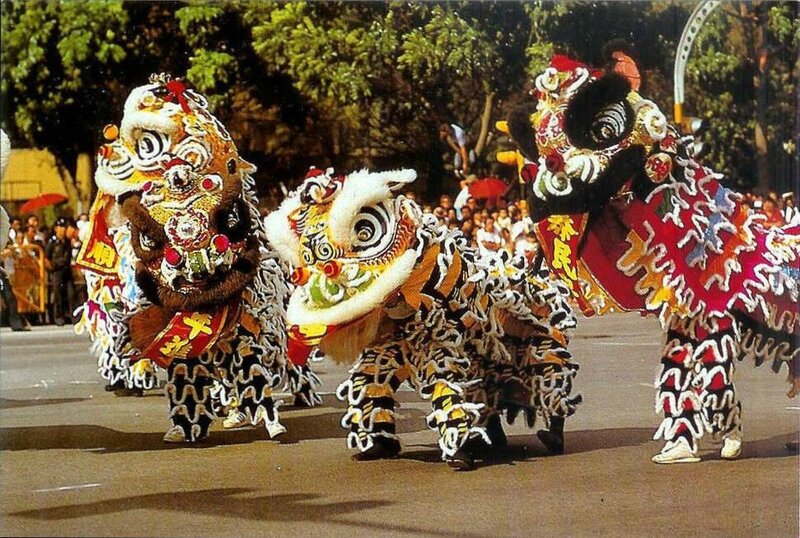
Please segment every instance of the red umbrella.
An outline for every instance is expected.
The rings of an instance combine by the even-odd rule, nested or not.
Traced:
[[[487,177],[473,182],[469,187],[469,192],[471,196],[477,199],[494,199],[503,196],[510,187],[505,182],[498,178],[492,177]]]
[[[19,211],[22,213],[26,213],[33,212],[44,207],[58,204],[66,201],[68,198],[62,194],[56,193],[45,193],[29,200],[20,206]]]

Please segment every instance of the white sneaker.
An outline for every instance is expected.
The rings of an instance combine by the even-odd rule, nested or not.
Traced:
[[[742,443],[741,434],[733,434],[724,439],[721,451],[721,458],[732,460],[737,458],[741,455],[742,449]]]
[[[652,461],[659,464],[690,463],[699,462],[701,458],[697,457],[696,448],[694,450],[685,438],[681,437],[674,441],[668,441],[660,453],[651,458]]]
[[[243,427],[249,425],[246,415],[242,412],[234,409],[232,409],[227,416],[223,421],[223,428],[228,429]]]
[[[257,425],[263,421],[266,429],[270,438],[273,438],[286,432],[287,430],[277,419],[270,422],[266,410],[262,407],[257,408],[253,422]]]
[[[186,437],[184,431],[180,426],[174,425],[166,432],[163,438],[164,442],[171,443],[182,443],[186,441]]]

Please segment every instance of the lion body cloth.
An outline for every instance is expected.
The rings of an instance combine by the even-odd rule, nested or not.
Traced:
[[[78,329],[87,329],[93,338],[101,375],[112,383],[122,380],[128,386],[151,388],[155,382],[155,364],[167,370],[167,388],[172,426],[164,437],[169,442],[196,441],[206,436],[220,398],[237,409],[243,422],[265,425],[270,437],[284,432],[271,391],[287,378],[285,308],[288,292],[286,269],[266,242],[254,192],[253,167],[241,158],[226,128],[208,111],[206,99],[167,75],[154,75],[148,84],[134,89],[126,102],[120,128],[110,125],[103,131],[107,142],[98,152],[96,179],[99,192],[91,213],[91,234],[79,255],[79,263],[86,269],[90,299],[84,307]],[[313,403],[318,399],[313,390],[317,378],[305,367],[289,367],[292,387]]]
[[[267,236],[286,262],[295,267],[291,278],[297,286],[290,299],[287,314],[291,346],[315,346],[333,359],[353,364],[349,378],[338,387],[337,396],[349,405],[341,423],[348,430],[347,445],[365,459],[394,456],[401,449],[395,430],[395,393],[404,382],[409,382],[432,407],[426,424],[438,433],[442,457],[457,467],[472,464],[471,444],[505,443],[498,413],[506,409],[510,421],[522,407],[526,409],[531,427],[538,411],[549,425],[573,413],[581,397],[569,395],[577,368],[568,352],[566,332],[577,324],[564,287],[528,274],[521,260],[480,259],[461,234],[438,225],[434,216],[423,213],[413,201],[393,192],[417,177],[412,169],[375,173],[363,171],[340,177],[313,168],[302,185],[267,220]]]
[[[741,196],[719,183],[722,176],[699,164],[692,156],[689,137],[681,137],[655,104],[637,93],[639,77],[624,76],[631,68],[595,70],[559,55],[535,81],[535,112],[521,111],[500,128],[509,132],[518,146],[520,175],[531,184],[530,205],[538,237],[551,270],[565,282],[586,315],[630,311],[658,314],[667,336],[657,380],[657,408],[665,416],[654,438],[664,437],[667,445],[653,460],[660,463],[697,461],[697,441],[706,432],[723,435],[722,458],[733,459],[741,452],[741,405],[733,385],[734,359],[772,360],[776,372],[784,362],[789,365],[792,397],[798,388],[798,299],[800,272],[800,241],[797,228],[764,228],[757,216],[741,203]]]

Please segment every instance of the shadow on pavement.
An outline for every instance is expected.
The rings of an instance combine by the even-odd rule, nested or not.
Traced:
[[[0,398],[0,410],[8,409],[32,407],[46,405],[51,405],[69,403],[76,403],[89,400],[89,398],[73,398],[26,400],[19,400]]]
[[[263,427],[246,428],[234,430],[212,430],[208,438],[195,444],[168,444],[163,441],[164,432],[124,432],[96,425],[57,425],[51,426],[0,427],[0,450],[6,451],[67,449],[91,449],[94,454],[114,453],[132,451],[148,451],[187,448],[203,448],[250,443],[269,439]],[[287,427],[287,432],[274,440],[283,444],[292,444],[304,440],[327,439],[341,439],[343,444],[347,432],[340,425],[341,413],[337,411],[296,416],[289,410],[281,413],[281,422]],[[398,427],[403,433],[428,429],[415,412],[398,421]],[[165,431],[168,424],[165,417]]]
[[[343,515],[359,513],[363,511],[389,507],[394,503],[389,500],[365,500],[322,502],[323,496],[318,494],[298,493],[251,496],[259,490],[249,488],[221,488],[193,491],[180,491],[150,494],[112,499],[82,504],[73,504],[14,512],[7,515],[37,520],[56,521],[112,514],[142,509],[176,511],[182,514],[193,513],[206,516],[211,512],[229,518],[278,522],[294,522],[307,521],[319,524],[343,525],[363,529],[373,529],[379,534],[414,533],[429,536],[452,537],[470,536],[462,532],[448,532],[408,525],[396,525],[374,521],[349,521],[338,518]]]
[[[565,456],[601,450],[644,445],[652,440],[653,428],[617,428],[609,429],[565,432]],[[509,447],[500,454],[496,454],[492,460],[481,464],[477,467],[492,465],[510,465],[533,458],[550,457],[559,457],[548,452],[535,435],[518,435],[509,437]],[[786,434],[763,439],[749,441],[745,439],[743,453],[740,459],[764,459],[796,456],[796,454],[786,449],[785,443],[798,440],[797,434]],[[403,450],[399,458],[427,463],[442,463],[441,454],[436,444],[428,445],[409,445],[417,448],[413,450]],[[706,453],[710,447],[710,435],[707,440],[700,445],[703,461],[719,460],[719,450],[714,448],[713,453]]]

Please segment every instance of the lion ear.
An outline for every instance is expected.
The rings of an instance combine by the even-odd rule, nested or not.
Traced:
[[[295,267],[302,265],[300,258],[300,238],[293,226],[291,218],[292,213],[302,205],[298,195],[296,191],[288,196],[277,209],[269,214],[265,220],[265,232],[270,245],[284,261]]]
[[[624,40],[618,39],[607,43],[603,49],[603,54],[609,70],[622,76],[627,79],[633,91],[638,91],[641,85],[641,76],[638,64],[634,58],[635,54],[630,45]]]
[[[629,82],[633,91],[638,91],[641,84],[641,76],[638,67],[633,59],[625,53],[620,51],[612,52],[612,59],[616,60],[613,66],[613,71],[618,74],[626,78]]]

